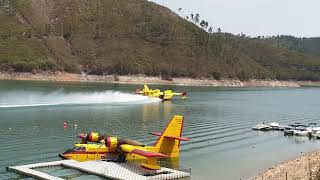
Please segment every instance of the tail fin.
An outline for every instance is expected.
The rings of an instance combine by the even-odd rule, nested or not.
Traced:
[[[149,87],[145,84],[144,83],[144,87],[143,91],[147,92],[148,90],[149,92]]]
[[[158,152],[166,155],[169,157],[177,157],[179,156],[180,148],[180,141],[187,141],[190,139],[181,137],[182,133],[183,124],[184,118],[183,116],[175,115],[164,131],[160,134],[161,133],[152,133],[155,135],[160,136],[154,145],[154,146],[158,151]]]

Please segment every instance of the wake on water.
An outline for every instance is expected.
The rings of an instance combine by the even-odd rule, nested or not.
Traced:
[[[0,108],[28,107],[43,106],[69,105],[75,105],[98,104],[125,104],[123,103],[130,104],[136,104],[153,103],[161,101],[157,98],[152,98],[144,96],[125,93],[120,92],[116,91],[92,92],[76,92],[68,93],[61,91],[57,91],[55,92],[46,94],[41,92],[42,93],[30,92],[15,92],[2,94],[0,97]]]

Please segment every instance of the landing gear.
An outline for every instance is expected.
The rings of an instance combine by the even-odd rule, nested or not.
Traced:
[[[127,161],[126,158],[125,154],[124,153],[120,153],[118,156],[108,157],[109,158],[102,160],[104,161],[118,163],[125,163]]]

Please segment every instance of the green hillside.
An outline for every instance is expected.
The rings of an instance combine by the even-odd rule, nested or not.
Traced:
[[[37,0],[3,0],[0,4],[1,8],[0,17],[0,69],[6,71],[30,71],[35,72],[39,70],[64,71],[75,73],[85,72],[89,74],[116,74],[120,75],[135,74],[143,74],[153,76],[161,75],[165,80],[174,77],[212,78],[239,78],[244,80],[252,78],[263,79],[267,78],[276,79],[320,80],[320,38],[304,39],[293,38],[288,40],[284,37],[266,38],[251,38],[218,32],[214,33],[209,33],[195,24],[180,17],[166,8],[145,0],[60,0],[55,1]]]

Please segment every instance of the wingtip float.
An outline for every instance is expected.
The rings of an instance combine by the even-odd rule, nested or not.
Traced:
[[[149,88],[145,83],[143,90],[138,89],[136,90],[136,94],[139,94],[145,96],[153,97],[157,97],[165,101],[170,101],[175,96],[181,96],[182,99],[186,99],[187,97],[187,93],[185,92],[179,93],[174,91],[170,89],[162,91],[159,89],[149,89]]]
[[[124,162],[128,160],[146,160],[140,165],[144,168],[153,170],[157,170],[161,168],[157,163],[157,159],[166,158],[175,158],[179,157],[180,149],[180,141],[189,141],[189,138],[181,137],[182,133],[184,117],[183,116],[175,115],[170,122],[166,128],[162,133],[151,133],[159,137],[153,146],[147,146],[135,140],[125,139],[103,135],[99,135],[98,133],[92,132],[88,134],[82,133],[77,136],[82,140],[82,142],[74,145],[74,147],[59,155],[63,159],[71,159],[79,161],[84,161],[106,159],[110,157],[117,157],[118,162]]]

